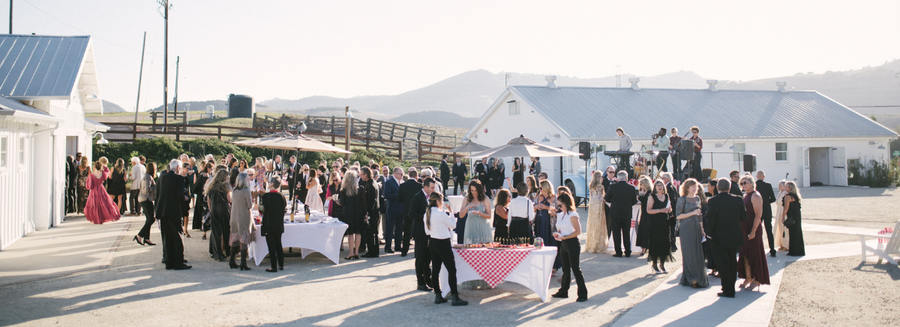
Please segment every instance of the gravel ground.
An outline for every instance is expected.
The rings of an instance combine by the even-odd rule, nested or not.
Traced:
[[[644,258],[618,259],[606,254],[581,254],[590,300],[585,303],[575,303],[573,298],[542,303],[529,289],[512,283],[505,283],[492,290],[461,290],[462,297],[471,303],[466,308],[432,304],[433,294],[416,291],[412,258],[393,254],[374,259],[345,262],[335,265],[321,255],[314,254],[302,260],[298,257],[287,258],[285,270],[276,274],[263,272],[264,266],[243,272],[227,268],[227,263],[214,262],[206,255],[207,244],[196,231],[193,238],[186,239],[186,257],[195,268],[188,271],[166,271],[160,262],[162,248],[138,246],[127,236],[119,246],[108,268],[57,278],[0,287],[0,325],[208,325],[219,326],[275,324],[341,326],[370,324],[408,326],[439,323],[455,325],[541,325],[596,326],[607,325],[636,304],[665,279],[663,275],[650,275]],[[772,325],[893,325],[897,322],[900,272],[895,266],[876,265],[871,260],[861,266],[857,257],[798,262],[787,267],[772,318]],[[879,229],[894,225],[899,202],[892,198],[894,189],[877,189],[819,187],[804,190],[804,222]],[[804,236],[808,244],[844,242],[837,234],[809,233]],[[667,266],[671,272],[680,266],[680,253],[674,253],[679,261]],[[141,225],[133,223],[127,235],[135,234]],[[551,293],[560,286],[554,279],[551,283]],[[154,229],[152,239],[158,241],[158,233]]]

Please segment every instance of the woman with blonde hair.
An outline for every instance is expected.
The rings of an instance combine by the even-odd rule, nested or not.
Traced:
[[[534,223],[534,233],[535,237],[540,237],[546,246],[557,246],[557,242],[553,235],[555,228],[555,217],[552,218],[549,210],[556,206],[556,197],[552,183],[548,180],[542,180],[540,183],[540,192],[537,196],[534,208],[536,212]],[[554,261],[553,272],[555,274],[562,264],[559,256],[557,255]]]
[[[223,261],[230,252],[227,239],[230,228],[229,224],[231,212],[232,189],[229,182],[229,172],[226,170],[218,170],[205,185],[204,191],[210,216],[209,218],[210,224],[209,251],[210,255],[217,261]]]
[[[344,175],[340,191],[337,197],[336,201],[342,208],[342,213],[344,217],[344,222],[348,224],[347,235],[348,233],[348,244],[349,248],[348,255],[344,260],[354,260],[359,259],[359,250],[362,239],[362,234],[366,232],[367,226],[365,220],[366,212],[363,206],[358,174],[352,170],[348,170]]]
[[[755,189],[755,179],[749,175],[744,175],[739,180],[739,185],[741,189],[745,194],[743,200],[747,214],[746,219],[740,223],[743,236],[743,245],[739,248],[738,277],[745,279],[741,287],[751,290],[758,287],[762,284],[770,285],[768,266],[766,254],[763,244],[762,221],[762,196]]]
[[[783,211],[779,219],[783,225],[787,219],[793,220],[793,224],[787,225],[789,232],[789,256],[805,256],[805,251],[801,223],[801,198],[798,187],[793,181],[789,181],[785,185],[786,194],[783,200]]]
[[[776,196],[776,202],[775,225],[774,242],[778,251],[788,251],[790,241],[789,230],[779,218],[782,217],[783,211],[784,213],[783,199],[787,193],[786,188],[787,180],[781,180],[778,184],[779,193]]]
[[[640,213],[637,224],[635,245],[641,247],[642,251],[642,255],[648,252],[650,245],[649,239],[650,235],[650,222],[647,204],[649,203],[649,198],[653,192],[653,182],[648,176],[640,176],[638,183],[638,200],[640,203]]]
[[[248,181],[250,178],[247,172],[243,172],[238,175],[232,195],[232,204],[230,222],[230,233],[231,253],[229,266],[233,269],[238,267],[241,270],[250,270],[246,263],[248,252],[248,246],[253,240],[254,234],[251,227],[253,220],[251,219],[252,197]],[[239,250],[241,254],[241,262],[238,266],[235,261],[236,254]]]
[[[93,170],[87,180],[86,185],[90,191],[90,195],[88,196],[84,210],[85,216],[87,220],[95,224],[102,224],[106,222],[119,220],[120,214],[118,208],[104,188],[103,183],[109,176],[110,172],[108,166],[108,161],[106,157],[102,157],[93,164]]]
[[[117,206],[121,215],[125,210],[125,203],[124,198],[127,191],[126,183],[128,176],[125,169],[124,160],[120,158],[117,159],[107,183],[107,192],[113,199],[113,201]]]
[[[590,195],[588,208],[587,231],[587,238],[585,247],[585,251],[592,253],[605,253],[608,248],[608,235],[603,198],[605,194],[603,186],[603,171],[594,171],[589,186],[589,193]]]

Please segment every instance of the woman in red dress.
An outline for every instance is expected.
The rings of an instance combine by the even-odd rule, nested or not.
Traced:
[[[88,176],[86,184],[90,192],[85,205],[84,213],[87,220],[95,224],[102,224],[106,222],[119,220],[120,216],[119,209],[110,197],[102,183],[109,177],[110,171],[107,165],[108,161],[106,157],[101,157],[98,161],[93,164],[93,172]]]
[[[740,187],[746,194],[743,198],[748,218],[740,223],[744,240],[740,252],[738,264],[738,269],[739,277],[745,279],[741,286],[742,287],[749,290],[758,289],[761,284],[770,285],[766,253],[763,247],[763,241],[761,221],[762,205],[762,197],[755,189],[755,181],[753,177],[749,175],[744,175],[739,181]]]

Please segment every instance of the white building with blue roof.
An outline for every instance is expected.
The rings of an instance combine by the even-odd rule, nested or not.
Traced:
[[[65,155],[74,155],[79,151],[92,160],[91,145],[94,131],[108,131],[108,127],[84,117],[86,112],[103,112],[91,38],[87,36],[0,35],[0,196],[0,251],[28,233],[61,224],[65,215]]]
[[[756,155],[757,169],[766,171],[768,182],[776,182],[785,177],[802,185],[847,185],[847,165],[850,160],[890,161],[889,144],[898,134],[818,92],[785,90],[783,82],[771,90],[717,90],[716,81],[710,80],[708,89],[643,89],[638,86],[639,80],[633,79],[631,88],[579,87],[555,86],[555,77],[548,76],[548,86],[511,86],[501,94],[465,137],[489,147],[498,146],[521,134],[536,141],[578,152],[578,141],[589,141],[599,153],[595,153],[587,171],[606,168],[610,161],[601,151],[618,150],[617,127],[621,127],[633,138],[632,152],[650,147],[652,134],[657,133],[661,127],[678,129],[682,137],[693,126],[698,126],[703,143],[701,167],[717,169],[719,178],[727,175],[730,170],[742,170],[743,153]],[[540,162],[554,184],[575,186],[578,197],[584,195],[584,161],[577,158],[545,158]],[[507,170],[511,168],[511,158],[505,158]]]

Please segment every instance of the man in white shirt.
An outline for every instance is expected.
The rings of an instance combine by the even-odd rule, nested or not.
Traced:
[[[666,161],[669,149],[669,137],[666,136],[667,130],[665,127],[662,127],[657,134],[655,134],[651,148],[657,157],[656,162],[657,169],[667,173]]]
[[[519,196],[510,201],[508,214],[507,225],[509,232],[510,243],[520,243],[533,244],[533,236],[532,225],[535,218],[534,206],[531,200],[524,196]],[[528,194],[528,186],[524,183],[520,183],[517,187],[518,194]]]
[[[131,157],[132,170],[127,180],[131,181],[129,195],[130,213],[133,215],[141,215],[141,205],[139,204],[138,197],[140,192],[141,182],[143,177],[146,172],[145,166],[140,163],[140,159],[137,157]]]

